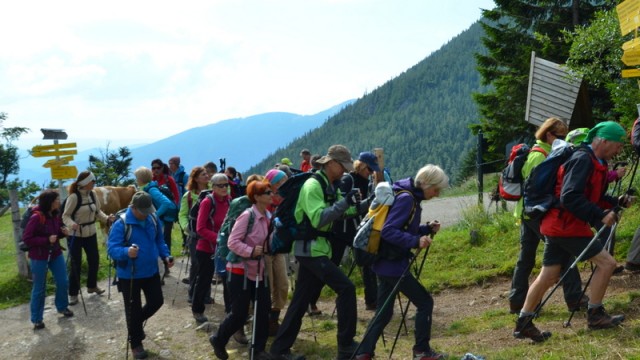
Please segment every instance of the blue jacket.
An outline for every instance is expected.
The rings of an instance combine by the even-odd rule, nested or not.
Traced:
[[[128,208],[125,217],[124,221],[118,220],[114,223],[109,233],[107,245],[107,250],[110,257],[116,261],[116,269],[118,278],[128,279],[132,279],[132,266],[135,260],[135,271],[133,275],[133,279],[147,278],[151,277],[159,273],[158,262],[159,257],[163,259],[167,258],[170,254],[168,249],[164,241],[162,222],[156,219],[155,222],[151,214],[142,222],[137,219],[130,208]],[[139,248],[137,259],[128,258],[128,249],[131,244],[137,244]],[[128,226],[131,230],[128,242],[125,236],[125,231]]]
[[[178,188],[181,200],[184,195],[184,194],[187,190],[186,191],[186,186],[188,183],[189,175],[186,173],[183,165],[179,165],[177,170],[176,171],[172,176],[174,179]]]
[[[176,205],[172,201],[162,194],[158,187],[158,183],[156,181],[152,181],[144,186],[142,190],[150,194],[152,199],[153,204],[156,209],[156,213],[155,213],[158,218],[168,222],[174,222],[177,218],[177,211]]]
[[[384,241],[408,250],[419,247],[420,232],[424,233],[428,232],[428,225],[420,225],[422,208],[421,210],[420,202],[424,200],[424,195],[421,189],[414,186],[414,182],[412,178],[398,180],[393,186],[394,193],[403,190],[409,191],[412,195],[403,192],[396,195],[393,205],[390,208],[381,232],[381,237]],[[376,274],[386,276],[401,276],[408,265],[410,257],[408,256],[398,260],[390,260],[382,258],[377,261],[372,265],[372,269]],[[411,223],[404,229],[411,217],[411,208],[415,205],[415,211]]]

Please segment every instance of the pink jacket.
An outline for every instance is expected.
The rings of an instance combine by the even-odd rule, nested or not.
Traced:
[[[268,234],[268,228],[271,215],[268,211],[263,215],[259,211],[255,204],[238,216],[232,230],[228,240],[228,249],[244,259],[242,262],[236,263],[227,262],[227,270],[235,268],[243,269],[250,280],[255,281],[258,268],[260,272],[260,281],[264,281],[264,258],[258,259],[252,258],[252,253],[255,246],[261,245],[264,247]],[[253,212],[254,220],[251,232],[247,233],[247,228],[249,223],[250,215],[249,211]]]

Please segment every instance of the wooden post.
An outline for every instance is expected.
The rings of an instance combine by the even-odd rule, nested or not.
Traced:
[[[21,218],[19,208],[17,190],[12,188],[9,192],[14,237],[15,241],[14,241],[16,252],[16,262],[18,267],[18,271],[19,275],[25,278],[29,278],[30,276],[29,268],[27,258],[25,252],[20,250],[18,244],[22,236],[22,229],[20,228],[20,224]]]
[[[385,181],[384,174],[384,152],[383,148],[374,148],[374,153],[376,156],[378,161],[378,165],[380,169],[380,171],[375,174],[375,183],[377,186],[377,183]]]

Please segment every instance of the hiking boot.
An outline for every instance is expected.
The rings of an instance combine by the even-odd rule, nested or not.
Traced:
[[[288,352],[284,354],[273,355],[272,353],[272,359],[277,360],[306,360],[305,356],[303,355],[294,354],[290,352]]]
[[[148,353],[147,352],[144,348],[143,345],[140,345],[132,349],[132,353],[134,358],[137,359],[145,359],[148,357]]]
[[[64,317],[73,317],[74,315],[74,313],[70,310],[67,308],[64,309],[58,312],[58,313],[64,315]]]
[[[184,284],[185,284],[189,285],[190,283],[190,282],[189,278],[184,278],[180,281]]]
[[[354,359],[357,360],[371,360],[372,358],[372,356],[371,355],[367,353],[363,353],[363,354],[356,355]]]
[[[519,317],[516,322],[516,326],[514,331],[513,336],[520,339],[528,338],[536,342],[542,342],[551,337],[551,333],[547,331],[541,332],[533,323],[533,316],[526,316],[522,317]]]
[[[249,342],[244,332],[244,330],[242,327],[241,329],[235,332],[232,337],[235,341],[242,345],[247,345]]]
[[[322,314],[322,311],[319,310],[316,305],[309,305],[308,311],[307,311],[309,316],[318,316]]]
[[[269,323],[268,336],[272,337],[276,335],[280,327],[280,325],[277,318],[273,319],[269,319]]]
[[[197,323],[200,324],[204,323],[208,321],[208,319],[203,313],[199,313],[193,312],[193,316]]]
[[[588,325],[589,329],[595,330],[600,329],[605,329],[614,327],[618,325],[624,321],[624,315],[616,315],[612,316],[608,315],[603,306],[599,306],[599,307],[587,310],[587,317]]]
[[[613,275],[618,275],[622,273],[624,271],[625,267],[626,266],[621,265],[617,265],[612,274]]]
[[[100,295],[104,293],[106,291],[98,287],[93,287],[95,288],[88,288],[87,291],[89,294],[93,293],[97,293],[95,294]]]
[[[430,350],[426,352],[420,351],[413,351],[413,360],[430,360],[445,359],[446,356],[437,352],[432,349],[430,349]]]
[[[625,266],[624,267],[627,271],[634,272],[640,272],[640,264],[638,264],[630,262],[626,262]]]
[[[268,352],[264,351],[263,351],[258,354],[257,353],[256,359],[259,360],[273,360],[275,357]]]
[[[78,297],[77,295],[75,296],[69,296],[69,303],[67,304],[72,305],[76,305],[78,302]]]
[[[338,345],[338,359],[351,359],[352,355],[353,355],[360,345],[358,341],[353,341],[348,345]]]
[[[585,295],[582,295],[582,298],[578,301],[567,302],[567,307],[569,312],[574,312],[582,310],[586,310],[588,307],[589,298]]]
[[[45,328],[45,324],[41,321],[39,322],[34,323],[34,330],[38,330],[43,329]]]
[[[209,341],[213,348],[215,356],[219,359],[224,360],[228,359],[228,354],[224,346],[222,346],[218,345],[217,339],[218,338],[214,335],[209,338]]]

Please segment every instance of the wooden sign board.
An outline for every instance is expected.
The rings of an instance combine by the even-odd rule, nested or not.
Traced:
[[[640,69],[625,69],[627,70],[622,70],[622,76],[623,78],[640,77]]]
[[[620,25],[621,33],[623,36],[631,32],[636,30],[640,24],[640,0],[626,0],[616,6],[616,10],[618,15]]]
[[[78,172],[76,167],[74,166],[58,166],[54,167],[51,167],[51,173],[52,179],[56,179],[60,180],[65,179],[73,179],[77,177]]]

